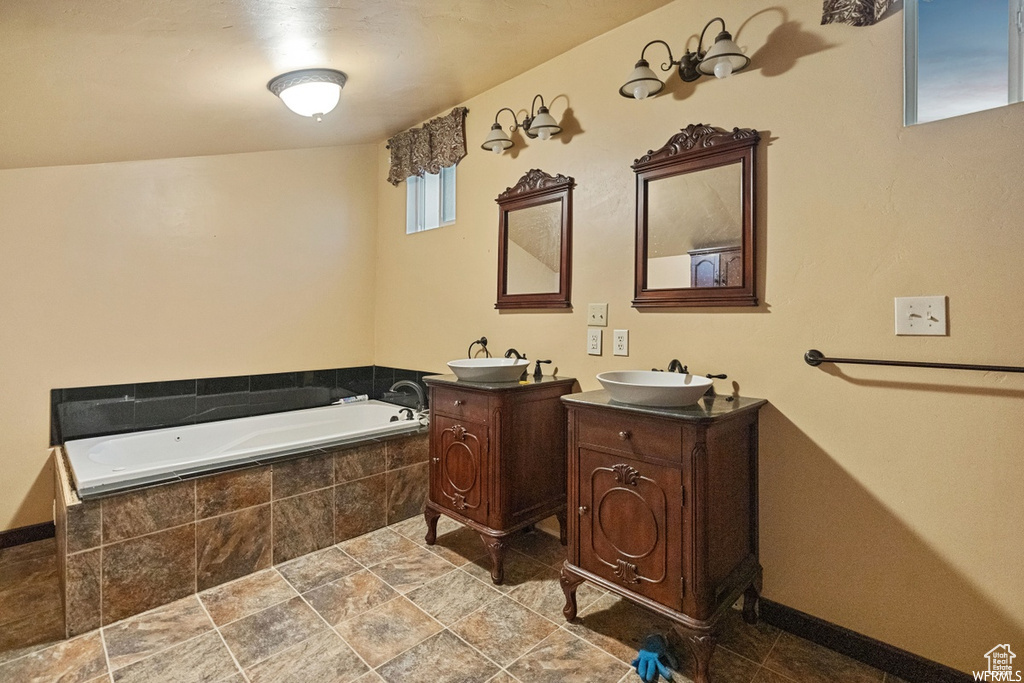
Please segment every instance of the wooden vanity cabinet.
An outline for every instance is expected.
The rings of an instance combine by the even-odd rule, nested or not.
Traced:
[[[437,520],[442,513],[478,531],[492,561],[491,578],[495,584],[502,584],[506,537],[551,515],[558,515],[563,545],[566,541],[565,513],[566,497],[566,417],[560,397],[575,390],[576,379],[548,377],[527,382],[468,383],[459,381],[452,375],[424,377],[431,396],[429,488],[425,517],[428,527],[426,543],[435,543]]]
[[[564,613],[568,621],[576,618],[576,589],[585,579],[670,619],[694,654],[696,683],[710,682],[709,666],[715,643],[715,625],[720,615],[744,594],[744,618],[754,622],[762,572],[758,558],[757,474],[758,410],[766,402],[760,399],[715,397],[702,399],[697,405],[681,408],[643,408],[614,403],[605,391],[572,394],[562,399],[568,409],[568,558],[562,569],[561,582],[566,598]]]

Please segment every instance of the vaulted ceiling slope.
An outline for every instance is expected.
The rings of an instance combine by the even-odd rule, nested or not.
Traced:
[[[256,0],[2,0],[0,7],[0,168],[64,165],[376,142],[509,79],[588,40],[663,5],[667,0]],[[291,113],[265,88],[268,80],[279,73],[309,67],[332,67],[350,75],[338,109],[319,124]]]

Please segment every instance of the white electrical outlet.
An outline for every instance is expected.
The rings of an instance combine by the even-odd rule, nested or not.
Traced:
[[[620,356],[628,356],[628,330],[613,330],[613,355]]]
[[[948,334],[945,296],[926,296],[922,297],[895,297],[895,335],[935,335],[942,336]]]
[[[608,310],[608,303],[588,304],[588,316],[587,325],[591,327],[603,327],[607,326]]]
[[[602,351],[602,330],[590,328],[587,332],[587,353],[590,355],[601,355]]]

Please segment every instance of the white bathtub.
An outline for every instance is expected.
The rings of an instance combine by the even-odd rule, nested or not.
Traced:
[[[400,406],[374,400],[186,426],[68,441],[64,445],[79,496],[84,498],[225,468],[230,465],[265,461],[322,447],[336,446],[415,431],[421,428],[420,422],[402,415]]]

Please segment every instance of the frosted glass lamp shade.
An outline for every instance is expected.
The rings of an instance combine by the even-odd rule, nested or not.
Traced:
[[[499,154],[503,151],[512,147],[514,143],[505,133],[500,124],[495,122],[492,126],[484,142],[481,146],[482,149]]]
[[[538,137],[542,140],[547,140],[561,132],[561,128],[545,106],[541,106],[538,110],[537,114],[530,123],[527,133],[530,137]]]
[[[664,88],[664,84],[650,68],[647,60],[641,59],[636,64],[634,69],[630,74],[626,82],[619,90],[619,94],[627,98],[644,99],[649,96],[655,95]]]
[[[337,106],[341,91],[347,80],[347,76],[342,72],[329,69],[307,69],[287,73],[276,77],[268,83],[268,89],[280,98],[290,110],[302,116],[311,117],[318,121]]]
[[[697,65],[697,71],[703,75],[713,75],[723,79],[732,73],[740,71],[750,63],[750,59],[744,54],[728,32],[722,31],[717,37],[715,42]]]

